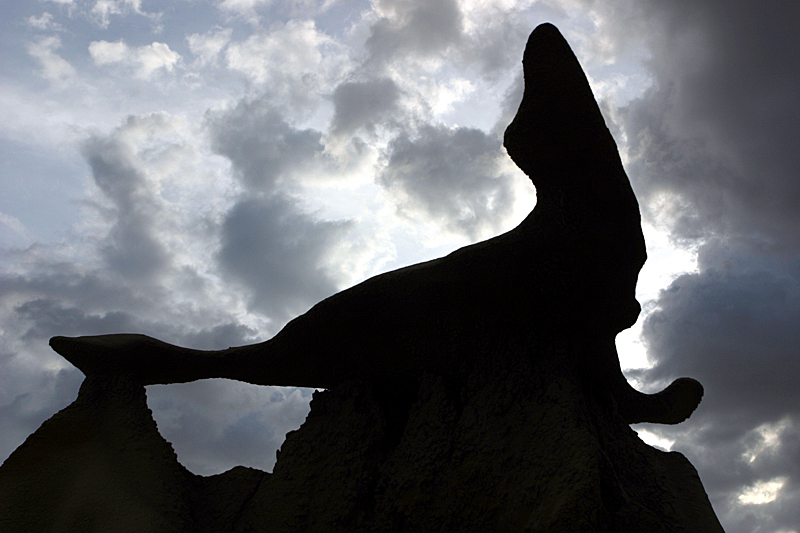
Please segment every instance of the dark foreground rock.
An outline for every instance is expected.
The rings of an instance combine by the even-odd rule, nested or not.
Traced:
[[[211,477],[194,476],[178,463],[170,445],[159,435],[145,402],[144,387],[124,379],[99,381],[88,377],[74,403],[50,419],[15,452],[0,469],[0,531],[190,531],[315,532],[340,531],[395,532],[427,531],[448,532],[522,531],[561,532],[722,532],[695,469],[679,452],[661,452],[643,443],[614,411],[612,398],[582,384],[567,345],[551,345],[549,357],[531,357],[520,338],[506,344],[487,348],[486,355],[463,388],[456,388],[435,375],[422,375],[414,391],[388,391],[367,382],[352,382],[315,394],[310,415],[301,428],[289,434],[272,474],[242,467]]]
[[[537,207],[517,228],[503,235],[461,249],[445,257],[378,276],[319,303],[266,343],[212,352],[183,349],[137,334],[52,339],[51,346],[88,375],[75,402],[42,425],[0,468],[0,531],[486,532],[722,532],[695,469],[680,453],[659,451],[644,444],[628,426],[633,422],[679,423],[692,413],[702,398],[701,385],[683,377],[657,395],[643,395],[629,386],[620,370],[613,337],[636,321],[640,307],[634,296],[636,279],[645,257],[638,207],[613,141],[578,62],[559,32],[550,24],[533,31],[524,54],[525,92],[518,114],[506,132],[505,145],[511,158],[530,176],[537,189]],[[160,436],[146,404],[145,384],[187,381],[223,376],[259,384],[323,387],[328,390],[315,393],[310,414],[301,428],[288,434],[272,474],[239,467],[218,476],[196,477],[180,465],[169,443]]]

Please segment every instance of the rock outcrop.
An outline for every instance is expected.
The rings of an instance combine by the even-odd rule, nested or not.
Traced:
[[[77,400],[44,424],[0,468],[0,528],[11,530],[152,531],[587,531],[722,531],[695,470],[682,455],[646,446],[627,425],[634,422],[678,423],[689,416],[702,398],[701,385],[683,377],[656,396],[632,390],[621,373],[613,337],[634,323],[640,310],[634,296],[637,275],[646,258],[637,203],[611,137],[577,59],[556,28],[546,23],[532,32],[524,54],[525,92],[518,114],[504,135],[507,152],[537,187],[537,207],[515,230],[438,259],[380,275],[320,302],[265,343],[213,352],[184,349],[136,334],[52,339],[51,346],[88,375]],[[302,428],[288,435],[272,474],[241,468],[207,478],[192,475],[177,462],[169,444],[159,435],[145,402],[144,385],[187,381],[221,376],[259,384],[319,387]]]

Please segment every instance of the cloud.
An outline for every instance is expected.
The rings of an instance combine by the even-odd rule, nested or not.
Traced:
[[[790,21],[800,17],[800,7],[794,3],[785,3],[761,10],[747,1],[718,10],[709,2],[690,3],[676,2],[668,6],[654,5],[649,8],[665,22],[662,31],[652,33],[653,57],[648,63],[653,76],[653,86],[643,98],[631,103],[626,116],[627,134],[638,161],[636,168],[641,180],[638,187],[646,195],[664,191],[678,195],[697,210],[695,219],[678,218],[677,230],[688,236],[700,234],[705,230],[742,232],[778,236],[787,244],[800,222],[796,206],[800,200],[800,185],[795,178],[800,159],[794,140],[800,136],[800,125],[789,110],[800,109],[800,94],[794,89],[800,63],[800,40]]]
[[[230,41],[232,33],[232,28],[221,28],[217,27],[203,34],[191,34],[186,37],[186,40],[191,52],[195,55],[200,66],[204,66],[208,64],[216,65],[220,54]]]
[[[648,316],[644,325],[644,334],[648,341],[649,350],[657,354],[659,363],[651,373],[653,378],[666,379],[678,375],[697,375],[708,390],[706,402],[708,407],[716,406],[718,416],[734,420],[748,431],[762,419],[777,420],[788,414],[799,414],[800,396],[791,385],[800,374],[800,363],[795,355],[800,342],[800,333],[795,326],[800,318],[800,278],[779,276],[759,269],[747,271],[722,271],[711,268],[678,277],[660,296],[657,310]],[[779,395],[774,395],[775,389],[785,391]]]
[[[65,407],[74,400],[83,377],[77,369],[64,369],[55,371],[38,368],[34,372],[27,369],[20,370],[17,358],[3,360],[3,368],[8,380],[3,383],[6,393],[0,401],[0,434],[4,435],[0,443],[0,457],[5,458],[44,422],[57,411]]]
[[[123,40],[114,42],[102,41],[92,41],[89,45],[88,50],[95,65],[100,66],[118,63],[136,68],[135,76],[142,79],[150,79],[160,68],[170,73],[181,59],[181,55],[174,51],[165,43],[157,42],[133,48],[129,47]]]
[[[283,195],[276,194],[269,197],[256,197],[243,200],[236,204],[227,215],[222,226],[222,244],[218,258],[223,273],[244,283],[248,290],[250,307],[265,314],[280,325],[306,310],[315,303],[337,291],[339,282],[336,269],[328,266],[330,255],[352,225],[346,221],[321,221],[302,213],[295,201]]]
[[[200,382],[178,385],[148,387],[148,402],[158,422],[159,430],[173,445],[180,461],[192,471],[204,475],[211,475],[238,465],[245,465],[270,471],[275,462],[277,449],[282,445],[286,432],[296,429],[308,414],[311,390],[275,387],[260,387],[224,380],[205,380]]]
[[[365,45],[371,61],[384,64],[398,54],[411,52],[423,56],[438,54],[460,41],[463,29],[463,16],[456,0],[433,0],[426,2],[418,2],[410,0],[379,0],[372,5],[378,18],[370,27],[370,33]]]
[[[210,121],[213,148],[216,152],[229,158],[233,164],[234,174],[244,185],[255,191],[271,191],[280,186],[286,186],[302,172],[309,172],[323,153],[322,133],[312,129],[296,129],[286,122],[282,114],[265,99],[246,99],[241,101],[230,111],[211,116]]]
[[[521,54],[531,30],[530,24],[521,12],[521,6],[500,6],[495,3],[476,3],[472,5],[461,4],[464,11],[464,33],[462,37],[463,44],[457,48],[458,61],[465,65],[477,65],[481,75],[492,81],[508,73],[509,68],[521,61]]]
[[[91,2],[76,5],[59,21],[71,30],[91,17],[108,32],[87,45],[91,63],[75,62],[75,69],[59,56],[61,41],[50,37],[31,45],[30,52],[52,79],[64,81],[73,76],[85,81],[86,99],[99,102],[90,118],[75,118],[68,126],[79,135],[85,188],[78,201],[82,217],[61,245],[37,245],[5,255],[0,280],[0,322],[9,334],[0,339],[0,411],[5,456],[45,418],[74,399],[82,375],[46,346],[49,336],[139,332],[185,346],[212,349],[260,341],[319,300],[396,260],[391,224],[395,198],[404,198],[406,212],[428,216],[425,200],[433,191],[410,177],[389,196],[373,183],[375,160],[385,138],[349,142],[336,160],[324,146],[329,133],[351,134],[390,124],[392,131],[415,131],[427,111],[419,91],[405,92],[419,80],[419,70],[373,73],[359,68],[360,47],[375,19],[360,20],[360,13],[347,12],[340,28],[339,11],[320,21],[334,38],[309,19],[274,23],[242,33],[242,27],[199,26],[170,28],[157,42],[143,34],[141,24],[114,24],[126,15],[147,16],[143,2]],[[151,407],[164,435],[174,442],[181,460],[199,473],[215,473],[239,463],[269,469],[285,432],[298,426],[308,409],[308,391],[251,386],[216,380],[148,391]],[[429,5],[407,3],[408,17],[390,15],[392,32],[408,25],[417,43],[401,43],[391,60],[399,63],[407,56],[432,57],[452,50],[463,27],[456,3],[440,2]],[[149,82],[178,69],[192,75],[207,65],[225,67],[235,91],[220,99],[199,82],[188,97],[181,83],[173,83],[143,99],[140,89],[153,83],[130,83],[131,76]],[[502,172],[487,161],[491,150],[502,156],[498,140],[474,130],[472,143],[432,126],[441,151],[452,141],[470,152],[469,161],[503,183]],[[156,109],[182,102],[174,113],[135,114],[113,128],[120,105],[103,103],[112,92],[96,82],[98,69],[117,73],[114,94],[123,94],[127,110]],[[441,110],[473,89],[468,82],[444,77],[427,81],[427,87],[442,88]],[[489,189],[474,184],[461,189],[451,183],[458,199],[451,204],[487,209]],[[447,26],[443,35],[427,35],[428,14]],[[417,133],[409,134],[401,150],[422,152]],[[297,2],[291,9],[321,12],[331,6]],[[461,222],[457,230],[488,227],[486,222]],[[187,66],[179,52],[184,45],[193,54]],[[264,17],[274,9],[248,4]],[[39,17],[33,25],[55,22],[49,17]],[[505,184],[496,186],[495,195],[508,192]],[[60,101],[61,109],[73,109],[73,102]],[[332,181],[333,169],[345,176]],[[195,79],[209,82],[202,72]]]
[[[629,171],[645,217],[670,229],[675,242],[698,250],[697,271],[680,276],[650,304],[655,310],[644,321],[643,339],[656,366],[644,374],[653,386],[682,375],[698,378],[707,389],[702,405],[689,421],[676,427],[649,427],[652,432],[668,439],[696,465],[727,532],[792,530],[800,520],[796,505],[800,475],[800,443],[797,383],[800,379],[797,324],[800,319],[800,221],[796,207],[800,199],[800,183],[796,178],[800,160],[796,146],[800,125],[792,118],[800,114],[800,96],[792,82],[800,75],[800,40],[791,21],[800,18],[800,6],[788,2],[764,9],[743,0],[721,6],[713,2],[637,2],[634,9],[625,1],[610,4],[607,17],[615,10],[645,18],[647,24],[610,25],[624,43],[640,42],[651,54],[646,63],[651,87],[618,111],[619,125],[628,141]],[[770,497],[754,496],[758,487],[772,489]]]
[[[250,81],[256,84],[276,102],[302,107],[319,98],[319,94],[330,90],[345,76],[348,63],[342,46],[335,40],[323,32],[318,31],[313,20],[298,20],[294,19],[284,24],[276,24],[267,31],[255,33],[242,42],[230,43],[225,53],[227,66],[246,75]]]
[[[228,13],[241,16],[250,23],[255,25],[259,23],[260,18],[258,14],[258,10],[263,7],[268,7],[272,4],[274,4],[274,0],[221,0],[216,4],[218,9]]]
[[[137,157],[135,144],[131,143],[130,135],[140,127],[163,127],[162,117],[156,115],[144,118],[130,117],[127,123],[108,136],[95,135],[85,142],[83,153],[91,169],[94,182],[107,199],[112,202],[111,226],[100,247],[100,252],[111,269],[126,278],[141,280],[151,279],[166,268],[169,264],[169,254],[155,234],[154,221],[160,214],[160,204],[149,183],[145,172]]]
[[[51,82],[62,82],[72,78],[75,74],[75,69],[69,62],[54,52],[62,46],[60,38],[56,36],[49,36],[43,37],[32,43],[28,43],[27,50],[30,55],[39,61],[42,69],[41,74],[43,78]]]
[[[0,275],[0,317],[8,331],[0,340],[0,359],[3,365],[0,386],[0,453],[4,458],[47,418],[73,401],[84,376],[49,349],[46,341],[53,335],[79,335],[130,332],[145,333],[180,345],[203,349],[215,349],[254,342],[256,331],[233,318],[223,306],[212,307],[215,300],[196,292],[195,301],[206,303],[206,308],[196,309],[168,296],[166,286],[154,291],[137,284],[127,285],[108,279],[104,271],[83,271],[79,265],[56,264],[29,256],[27,272],[18,276]],[[181,460],[200,473],[214,474],[238,464],[270,469],[285,432],[300,425],[308,409],[307,391],[288,392],[277,396],[274,390],[223,380],[211,380],[200,383],[168,387],[149,387],[149,402],[162,433],[174,442]],[[236,441],[243,435],[251,437],[244,444]]]
[[[160,17],[160,13],[148,13],[142,10],[141,0],[95,0],[94,4],[89,12],[91,19],[102,28],[107,28],[109,24],[112,15],[125,16],[132,13],[150,18],[154,21],[158,21]]]
[[[657,383],[679,376],[691,376],[699,379],[706,389],[704,400],[697,412],[689,421],[676,428],[652,428],[654,432],[676,440],[673,448],[687,454],[703,476],[705,485],[723,519],[730,523],[742,522],[741,496],[766,476],[786,475],[784,488],[774,496],[775,502],[760,510],[761,520],[775,530],[799,523],[800,515],[795,506],[784,506],[789,491],[796,491],[800,480],[800,436],[797,431],[797,422],[800,418],[800,397],[796,385],[800,375],[800,362],[797,357],[800,335],[797,328],[800,318],[800,273],[796,267],[791,277],[784,272],[770,273],[760,268],[720,270],[706,266],[699,272],[678,277],[659,297],[657,310],[647,317],[642,331],[650,352],[659,364],[649,372],[649,379]],[[739,532],[749,530],[741,524]]]
[[[130,48],[122,41],[113,42],[103,41],[92,41],[88,48],[90,55],[97,66],[124,61],[130,55]]]
[[[26,234],[26,230],[24,224],[17,218],[12,215],[7,214],[0,211],[0,225],[17,234],[23,236]]]
[[[525,2],[506,2],[502,5],[484,2],[459,2],[455,0],[438,0],[427,2],[408,0],[384,0],[372,3],[374,10],[365,17],[369,24],[369,34],[364,45],[368,55],[365,66],[378,72],[391,63],[393,72],[403,63],[414,63],[420,69],[432,71],[445,65],[444,61],[468,68],[476,65],[479,74],[493,81],[506,74],[509,67],[518,62],[531,27],[522,10],[528,7]]]
[[[524,92],[524,79],[521,69],[506,89],[501,100],[499,116],[492,130],[499,135],[504,134],[505,130],[516,115],[520,103]]]
[[[436,221],[451,231],[465,235],[472,239],[499,229],[512,208],[514,197],[512,177],[505,172],[500,162],[506,155],[502,149],[500,139],[477,129],[460,127],[451,128],[441,125],[424,125],[413,138],[406,131],[390,141],[386,155],[386,166],[378,178],[378,184],[398,195],[400,211],[408,214],[419,213]]]
[[[64,28],[60,24],[53,22],[53,16],[48,12],[44,12],[38,17],[31,15],[27,20],[27,24],[31,27],[40,30],[60,30]]]
[[[396,110],[400,92],[396,84],[390,78],[382,78],[359,82],[345,82],[336,87],[332,97],[335,112],[331,125],[331,129],[334,134],[350,134],[359,128],[364,127],[370,130],[374,129],[377,122],[383,121]]]
[[[58,300],[51,298],[39,298],[27,301],[15,307],[15,311],[21,319],[29,321],[33,324],[20,339],[29,340],[45,341],[56,335],[87,335],[121,331],[131,331],[136,319],[129,313],[117,311],[107,312],[103,314],[88,314],[74,307],[64,307]]]

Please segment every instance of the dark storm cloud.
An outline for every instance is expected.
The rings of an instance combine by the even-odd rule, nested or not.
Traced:
[[[514,196],[511,176],[503,173],[499,165],[500,158],[505,156],[499,138],[487,134],[480,130],[464,127],[452,129],[442,126],[425,125],[413,139],[406,131],[388,143],[387,166],[378,179],[379,184],[400,196],[399,204],[401,211],[420,212],[441,223],[451,231],[464,234],[474,239],[484,231],[498,229],[512,206]]]
[[[663,22],[662,31],[653,32],[652,57],[648,64],[654,79],[654,87],[641,99],[632,103],[627,111],[626,124],[632,148],[642,156],[641,165],[636,166],[642,192],[662,190],[678,193],[695,207],[698,215],[692,220],[684,219],[679,229],[690,236],[708,229],[750,232],[785,239],[800,225],[800,182],[797,178],[800,165],[800,119],[800,91],[796,90],[800,70],[800,34],[795,29],[800,16],[800,4],[793,2],[771,2],[765,5],[746,1],[726,3],[680,1],[652,4],[647,13]]]
[[[243,344],[256,337],[256,331],[246,326],[231,322],[198,329],[193,328],[190,322],[183,324],[171,324],[144,319],[125,311],[112,310],[104,312],[87,313],[76,307],[50,298],[39,298],[19,304],[14,309],[19,318],[31,325],[19,339],[26,341],[38,341],[45,342],[50,338],[57,335],[71,336],[92,335],[126,332],[137,332],[144,333],[189,347],[200,349],[220,349]],[[113,308],[115,304],[108,301],[109,307]]]
[[[189,332],[184,335],[180,345],[192,348],[212,350],[213,349],[223,349],[234,346],[242,345],[251,341],[256,337],[258,332],[244,325],[233,322],[228,323],[215,325],[215,326],[197,331]]]
[[[20,300],[29,301],[44,298],[73,302],[77,306],[86,310],[93,310],[111,307],[122,301],[129,307],[142,305],[142,298],[134,293],[129,287],[118,283],[110,283],[97,273],[83,272],[80,268],[73,264],[42,260],[36,257],[47,252],[36,250],[35,248],[22,254],[20,260],[28,262],[29,270],[23,275],[0,275],[0,297],[5,298],[13,297]]]
[[[267,198],[251,198],[240,201],[228,213],[222,227],[222,244],[218,258],[223,272],[244,283],[251,293],[250,302],[253,308],[262,312],[280,324],[286,321],[337,290],[337,280],[325,264],[331,250],[350,228],[350,223],[345,221],[330,222],[317,220],[301,212],[294,201],[284,195],[274,195]]]
[[[659,297],[659,309],[647,317],[644,328],[650,349],[659,355],[659,364],[651,373],[651,377],[667,379],[679,375],[698,376],[708,391],[703,409],[712,409],[717,417],[725,417],[728,428],[733,430],[732,423],[741,431],[749,430],[764,420],[775,421],[788,414],[800,414],[800,390],[795,385],[800,374],[800,288],[796,278],[775,275],[763,270],[730,272],[708,269],[698,273],[686,274],[676,279]]]
[[[632,101],[620,115],[633,157],[628,169],[645,214],[667,222],[677,242],[699,246],[698,271],[678,277],[654,302],[656,310],[646,319],[643,335],[656,367],[645,375],[654,383],[684,375],[698,378],[707,389],[702,405],[689,421],[674,428],[651,429],[676,441],[672,448],[686,453],[697,467],[728,533],[790,530],[800,523],[797,501],[800,457],[800,396],[797,385],[800,380],[800,257],[797,244],[800,240],[800,148],[800,94],[795,85],[800,76],[800,36],[796,29],[800,8],[796,2],[639,2],[635,4],[650,31],[640,36],[651,55],[647,63],[654,84],[640,99]],[[743,505],[737,496],[749,486],[783,476],[786,485],[773,503]],[[783,427],[769,443],[762,431]],[[761,444],[765,451],[751,461],[752,454]]]
[[[397,110],[397,101],[400,95],[400,90],[392,80],[387,78],[380,78],[361,82],[348,82],[338,85],[332,96],[334,107],[334,115],[331,125],[331,131],[335,134],[350,134],[362,126],[373,130],[376,122],[384,120],[393,112]]]
[[[673,448],[687,454],[701,473],[707,489],[721,515],[729,515],[728,531],[754,531],[738,521],[746,510],[739,505],[738,494],[746,487],[758,482],[783,477],[788,477],[782,500],[752,510],[760,515],[762,525],[768,524],[776,530],[800,523],[800,512],[795,505],[786,505],[788,494],[800,488],[800,442],[797,423],[800,419],[800,328],[800,278],[761,269],[729,271],[705,268],[701,272],[680,276],[660,296],[657,310],[646,318],[644,332],[650,352],[658,357],[658,364],[648,376],[655,381],[691,375],[703,383],[706,391],[703,403],[692,418],[680,426],[666,430],[651,428],[676,440]],[[784,420],[789,427],[777,435],[775,445],[749,461],[750,454],[765,440],[757,428],[780,425]]]
[[[212,117],[210,121],[213,147],[220,154],[229,158],[233,165],[235,174],[248,187],[255,190],[270,191],[298,172],[311,169],[315,159],[320,156],[324,148],[320,141],[322,136],[320,132],[310,129],[297,129],[288,124],[281,113],[263,99],[243,100],[232,110]]]

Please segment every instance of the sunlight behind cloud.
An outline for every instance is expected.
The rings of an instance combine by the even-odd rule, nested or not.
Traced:
[[[778,477],[768,481],[760,481],[744,490],[738,497],[739,502],[743,504],[754,505],[760,505],[772,502],[776,500],[780,491],[785,484],[788,478],[784,477]]]
[[[781,435],[791,424],[791,420],[788,416],[778,422],[764,424],[753,431],[759,435],[759,442],[742,455],[749,463],[753,463],[762,453],[772,451],[779,447],[781,442],[780,439]]]
[[[643,429],[635,429],[640,439],[649,445],[664,451],[670,451],[676,440],[670,440]]]

